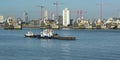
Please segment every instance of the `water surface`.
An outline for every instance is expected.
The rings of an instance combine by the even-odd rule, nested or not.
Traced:
[[[62,36],[75,36],[77,40],[73,41],[60,40],[52,39],[45,39],[29,38],[25,38],[24,35],[27,31],[31,30],[32,31],[36,34],[38,34],[42,31],[39,29],[33,29],[25,28],[22,30],[3,30],[1,27],[0,30],[0,60],[120,60],[120,30],[81,30],[77,29],[63,30],[55,30],[55,33],[57,33]]]

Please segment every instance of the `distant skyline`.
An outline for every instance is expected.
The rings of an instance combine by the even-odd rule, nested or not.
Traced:
[[[74,10],[82,9],[83,11],[87,11],[87,13],[83,13],[84,18],[92,19],[96,19],[100,17],[100,0],[0,0],[0,15],[3,15],[4,17],[13,16],[16,18],[21,17],[22,19],[23,12],[26,11],[28,13],[29,17],[29,19],[39,19],[40,17],[40,7],[37,6],[43,5],[45,8],[46,9],[49,11],[57,12],[56,11],[56,6],[52,4],[57,1],[59,1],[57,2],[62,3],[64,4],[60,4],[59,7],[59,15],[62,15],[62,11],[64,8],[68,8],[68,9],[73,11]],[[102,8],[103,12],[103,19],[106,19],[110,17],[118,17],[120,14],[120,7],[119,9],[120,3],[119,5],[120,0],[102,0],[102,2],[103,6],[102,4],[103,10]],[[72,13],[71,12],[72,16],[76,16],[76,15]]]

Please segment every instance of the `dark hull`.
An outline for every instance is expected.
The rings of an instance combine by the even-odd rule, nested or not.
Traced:
[[[39,37],[36,38],[40,39],[53,39],[53,37],[44,37],[39,36]]]
[[[31,38],[36,38],[37,36],[38,35],[33,35],[29,36],[25,35],[23,36]]]

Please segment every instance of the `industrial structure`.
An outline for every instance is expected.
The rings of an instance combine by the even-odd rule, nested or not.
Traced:
[[[4,23],[5,20],[3,16],[0,16],[0,24]]]
[[[0,16],[0,27],[2,27],[5,21],[5,18],[2,16]]]
[[[17,30],[21,30],[22,29],[22,25],[21,21],[19,21],[15,20],[15,18],[11,16],[10,15],[4,23],[4,29],[8,29],[6,30],[10,29]]]

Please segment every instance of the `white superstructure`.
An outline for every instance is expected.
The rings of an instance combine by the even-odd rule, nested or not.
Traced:
[[[70,23],[70,10],[69,12],[68,8],[65,8],[63,11],[63,26],[68,26]]]
[[[40,35],[42,36],[40,37],[53,37],[53,30],[51,29],[46,29],[42,31]]]

